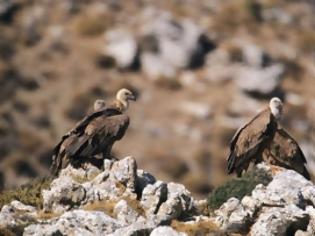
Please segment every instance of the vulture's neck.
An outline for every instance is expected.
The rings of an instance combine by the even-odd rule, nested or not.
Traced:
[[[272,114],[275,118],[276,120],[280,120],[281,119],[281,115],[282,115],[280,110],[276,108],[272,107],[270,107],[270,110]]]
[[[123,112],[128,109],[128,107],[129,105],[127,101],[117,100],[115,100],[114,103],[114,107],[120,111]]]

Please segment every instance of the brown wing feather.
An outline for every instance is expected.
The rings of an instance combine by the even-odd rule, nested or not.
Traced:
[[[271,154],[274,159],[272,164],[274,164],[290,169],[292,169],[303,175],[305,178],[310,179],[310,177],[305,165],[307,161],[301,149],[296,141],[283,129],[278,129],[271,144],[270,149]]]
[[[96,155],[101,153],[109,155],[111,150],[111,148],[114,142],[122,138],[129,125],[129,117],[124,114],[117,115],[108,117],[99,117],[90,122],[90,124],[86,126],[84,133],[82,136],[82,141],[78,147],[74,150],[70,150],[72,156],[80,156],[86,158],[90,158]]]
[[[92,113],[91,113],[84,117],[81,121],[77,123],[75,127],[63,136],[62,135],[61,141],[57,144],[53,150],[52,162],[51,171],[53,175],[57,175],[60,170],[65,166],[67,162],[67,158],[75,153],[84,145],[86,145],[87,137],[83,136],[86,128],[92,121],[100,117],[106,117],[114,115],[118,115],[122,113],[116,109],[110,108],[106,108]]]
[[[234,136],[230,144],[230,153],[228,159],[228,172],[229,174],[235,171],[240,175],[244,169],[247,169],[250,161],[254,158],[259,158],[263,149],[263,147],[269,140],[273,138],[276,122],[274,121],[269,109],[266,109],[257,115],[249,122],[238,130]]]

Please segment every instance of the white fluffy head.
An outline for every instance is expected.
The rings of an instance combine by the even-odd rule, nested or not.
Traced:
[[[271,99],[269,105],[271,112],[277,119],[280,119],[282,114],[283,106],[283,104],[280,98],[276,97],[275,97]]]
[[[132,100],[130,101],[135,101],[136,99],[135,95],[129,90],[125,88],[123,88],[118,91],[116,95],[116,99],[122,104],[124,109],[127,109],[129,105],[129,101]]]
[[[116,97],[117,100],[122,101],[128,101],[130,100],[135,101],[136,98],[135,97],[133,93],[129,90],[125,88],[121,89],[117,92]]]
[[[101,99],[97,99],[94,103],[94,111],[96,111],[100,110],[106,106],[105,100]]]

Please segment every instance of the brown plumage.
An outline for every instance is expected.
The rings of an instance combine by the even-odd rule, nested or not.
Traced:
[[[310,179],[310,176],[305,166],[306,162],[306,159],[304,155],[297,142],[283,129],[278,129],[275,134],[274,138],[270,146],[270,149],[267,149],[264,153],[264,157],[265,161],[271,164],[277,165],[288,169],[292,169],[304,176],[306,179]]]
[[[100,168],[102,166],[104,158],[110,158],[111,151],[113,144],[124,136],[129,124],[129,117],[123,112],[128,108],[129,100],[135,100],[135,96],[127,89],[122,89],[117,92],[116,100],[112,104],[107,106],[103,100],[97,100],[94,104],[94,111],[81,120],[74,128],[62,137],[60,142],[56,146],[53,151],[53,161],[51,169],[52,173],[56,175],[69,164],[71,164],[76,167],[80,166],[82,163],[89,162]]]
[[[230,151],[227,162],[227,170],[228,174],[235,172],[237,173],[237,176],[241,176],[243,170],[247,170],[248,167],[251,162],[257,163],[262,161],[262,155],[264,151],[270,144],[274,136],[277,129],[277,120],[280,116],[282,111],[282,101],[278,98],[271,99],[269,107],[258,114],[249,122],[239,129],[235,134],[232,139],[230,143]]]

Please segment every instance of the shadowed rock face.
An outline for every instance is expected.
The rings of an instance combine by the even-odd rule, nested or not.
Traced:
[[[84,169],[75,169],[70,166],[62,170],[59,177],[53,180],[48,189],[42,191],[43,203],[43,209],[37,209],[17,201],[4,205],[0,213],[0,229],[5,229],[11,232],[27,235],[81,234],[88,235],[133,235],[137,234],[146,235],[154,235],[181,236],[191,234],[207,234],[224,235],[231,233],[236,233],[256,235],[294,235],[297,231],[310,235],[314,235],[315,209],[315,185],[294,171],[262,164],[256,166],[254,173],[264,176],[269,176],[272,180],[266,185],[258,184],[249,196],[245,196],[241,199],[231,198],[209,216],[201,209],[205,201],[196,201],[182,184],[168,183],[156,179],[148,173],[142,170],[138,170],[135,158],[127,157],[119,161],[104,160],[104,169],[100,170],[93,166],[88,166]]]

